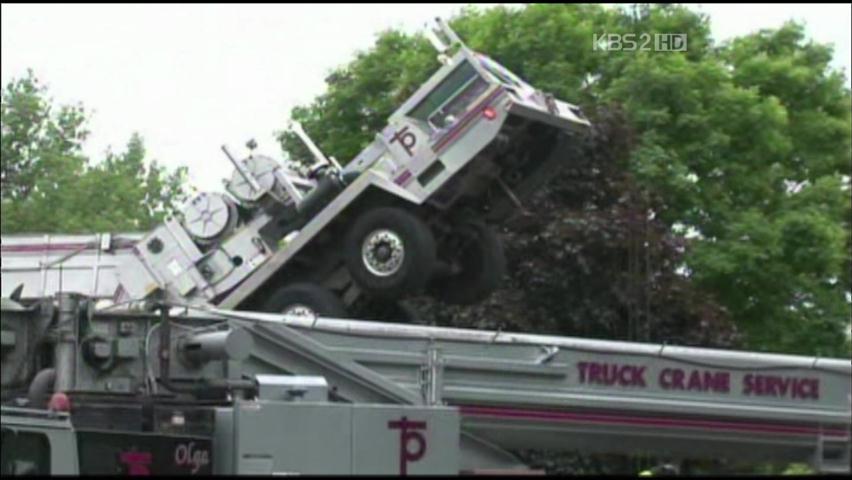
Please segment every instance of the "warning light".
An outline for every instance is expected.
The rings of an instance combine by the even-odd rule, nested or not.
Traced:
[[[497,113],[495,109],[489,106],[484,109],[482,113],[485,118],[489,120],[493,120],[497,117]]]
[[[65,393],[61,392],[57,392],[52,395],[48,404],[48,409],[53,411],[62,412],[70,412],[70,399]]]

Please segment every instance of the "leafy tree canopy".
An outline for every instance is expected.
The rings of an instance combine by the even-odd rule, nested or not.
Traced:
[[[0,123],[2,127],[2,167],[0,171],[2,211],[0,218],[3,233],[33,232],[46,233],[67,233],[121,231],[144,231],[156,225],[184,196],[185,172],[183,168],[170,172],[155,161],[147,162],[142,138],[135,133],[121,153],[107,152],[104,160],[95,164],[83,152],[83,145],[89,132],[86,127],[87,113],[81,105],[55,105],[48,95],[47,88],[29,71],[26,77],[11,80],[3,90]]]

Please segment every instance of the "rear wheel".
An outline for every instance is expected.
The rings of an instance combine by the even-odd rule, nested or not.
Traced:
[[[407,295],[415,294],[426,286],[432,275],[436,261],[436,250],[434,237],[428,226],[416,216],[399,208],[383,207],[367,211],[358,218],[346,237],[344,247],[345,262],[352,278],[361,290],[373,297],[388,300],[395,300]]]
[[[348,318],[347,310],[342,300],[331,291],[319,285],[305,282],[306,283],[297,283],[281,286],[263,305],[264,312],[279,313],[310,318],[322,317],[341,318]]]
[[[435,279],[430,290],[433,296],[446,303],[460,305],[470,305],[483,300],[498,288],[506,271],[506,261],[502,244],[496,232],[481,221],[467,221],[458,226],[451,242],[452,248],[450,253],[457,267],[457,272]]]

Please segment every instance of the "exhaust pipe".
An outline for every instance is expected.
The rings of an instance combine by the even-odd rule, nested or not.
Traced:
[[[47,368],[39,371],[35,376],[30,384],[27,395],[28,401],[28,407],[33,408],[44,408],[47,404],[49,396],[55,389],[56,375],[56,370],[52,368]]]

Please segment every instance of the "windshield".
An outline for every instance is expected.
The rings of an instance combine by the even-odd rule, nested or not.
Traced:
[[[489,87],[489,83],[483,79],[469,62],[465,61],[457,67],[439,84],[410,112],[409,116],[420,121],[431,130],[438,130],[446,128],[455,123],[467,110]]]

